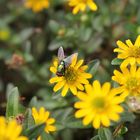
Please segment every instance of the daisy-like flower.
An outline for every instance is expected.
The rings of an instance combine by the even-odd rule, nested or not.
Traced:
[[[80,110],[76,111],[75,116],[76,118],[80,118],[84,117],[83,122],[84,125],[87,125],[91,123],[92,122],[93,127],[97,129],[102,125],[106,127],[110,126],[110,120],[117,121],[120,119],[119,113],[121,113],[123,112],[123,108],[119,105],[124,101],[124,98],[117,96],[116,90],[112,89],[110,83],[107,82],[103,84],[103,86],[100,85],[99,80],[98,82],[97,80],[93,82],[93,85],[85,85],[86,93],[82,92],[78,92],[77,97],[81,100],[77,102],[76,102],[74,106],[76,106],[74,107]]]
[[[80,11],[85,11],[87,6],[92,10],[95,11],[97,10],[97,6],[93,0],[70,0],[69,2],[69,6],[74,7],[73,10],[73,14],[76,14]]]
[[[60,77],[56,75],[58,65],[58,60],[56,60],[53,62],[53,66],[50,67],[50,71],[55,74],[56,76],[50,79],[50,83],[57,83],[54,87],[54,92],[55,92],[61,89],[62,87],[62,96],[65,96],[67,93],[70,88],[70,90],[75,96],[77,93],[77,87],[80,90],[84,90],[84,88],[83,84],[87,84],[89,83],[87,79],[91,78],[93,76],[90,74],[85,72],[85,71],[88,67],[87,65],[83,65],[82,67],[82,65],[84,61],[83,60],[79,60],[77,63],[77,56],[75,56],[76,57],[73,57],[72,62],[66,69],[65,71],[65,75]]]
[[[35,12],[39,12],[43,10],[44,9],[48,8],[49,6],[49,0],[25,0],[25,7],[31,9]]]
[[[123,96],[129,96],[127,95],[134,96],[140,96],[140,68],[137,68],[136,63],[135,65],[131,65],[130,67],[130,71],[127,67],[121,67],[121,72],[117,70],[114,70],[114,76],[112,76],[112,79],[117,82],[120,86],[118,88],[118,92],[122,93],[120,92],[122,92]]]
[[[47,133],[56,131],[56,127],[54,126],[55,120],[54,118],[49,118],[50,114],[50,112],[49,111],[45,111],[45,108],[43,107],[40,108],[38,112],[37,109],[33,107],[32,110],[32,115],[34,119],[35,123],[35,124],[39,124],[44,123],[46,124],[45,128],[45,132]],[[41,139],[40,137],[39,139]]]
[[[121,67],[125,67],[129,64],[134,65],[136,63],[140,64],[140,35],[139,35],[136,40],[134,44],[131,44],[133,43],[129,40],[130,39],[126,40],[126,44],[120,41],[117,41],[117,46],[118,44],[119,48],[114,49],[114,52],[118,52],[118,56],[116,56],[120,59],[124,59],[124,60],[121,65]]]
[[[5,117],[0,116],[0,140],[28,140],[28,138],[24,136],[20,136],[22,129],[22,127],[21,126],[17,124],[16,120],[12,120],[8,122],[6,121]]]

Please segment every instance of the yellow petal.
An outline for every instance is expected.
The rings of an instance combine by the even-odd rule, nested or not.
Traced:
[[[67,84],[66,83],[62,91],[61,95],[64,96],[67,94],[69,88]]]
[[[83,64],[84,60],[79,60],[75,66],[76,70],[77,69]]]
[[[132,76],[135,76],[137,67],[136,68],[136,64],[132,65],[130,68],[130,72]]]
[[[130,47],[134,47],[134,46],[131,41],[132,40],[127,39],[129,40],[126,40],[126,44]]]
[[[56,74],[57,70],[55,67],[50,67],[50,71],[55,74]]]
[[[55,92],[59,90],[65,85],[66,81],[62,81],[60,82],[59,82],[55,85],[53,89],[54,91]]]
[[[119,105],[115,105],[111,107],[112,112],[118,113],[122,113],[124,111],[123,107],[122,107]]]
[[[89,81],[83,78],[80,78],[76,81],[83,84],[89,84]]]
[[[17,140],[28,140],[28,138],[24,136],[21,136],[16,139]]]
[[[134,46],[140,47],[140,35],[139,35],[136,40]]]
[[[91,74],[87,73],[83,72],[85,73],[81,73],[80,76],[81,77],[87,79],[91,78],[93,76]]]
[[[77,6],[72,10],[74,11],[72,11],[74,15],[78,13],[80,9],[80,8],[81,7]]]
[[[84,90],[84,86],[81,84],[77,82],[76,85],[79,90]]]
[[[91,10],[96,11],[97,10],[97,6],[92,0],[88,0],[88,6],[89,6]]]
[[[127,67],[127,66],[129,63],[129,59],[125,59],[121,64],[120,66],[121,70],[123,67]]]
[[[93,127],[96,129],[100,128],[100,122],[101,124],[100,120],[100,116],[98,115],[96,115],[93,121]]]
[[[88,125],[94,118],[94,114],[92,113],[88,114],[90,115],[85,116],[84,120],[83,118],[83,123],[84,125]]]
[[[101,86],[99,82],[100,81],[95,80],[93,83],[93,88],[96,92],[96,93],[100,94],[101,92]]]
[[[75,108],[86,108],[90,106],[85,102],[76,102],[74,105]]]
[[[45,130],[48,134],[50,130],[50,132],[56,131],[56,127],[51,125],[47,126],[46,125]]]
[[[37,140],[41,140],[41,136],[40,135],[37,139]]]
[[[71,66],[75,66],[77,61],[78,54],[76,53],[73,55],[72,62]]]
[[[109,82],[107,82],[103,84],[102,88],[102,92],[105,96],[108,92],[109,93],[111,86]]]
[[[113,94],[113,96],[121,93],[125,90],[125,87],[123,86],[119,86],[121,87],[113,88],[111,94]]]
[[[126,52],[124,50],[119,48],[115,48],[114,51],[114,52],[118,52],[121,53]]]
[[[70,86],[71,93],[72,92],[75,96],[77,94],[77,90],[75,86]]]
[[[122,71],[124,75],[129,75],[129,71],[127,67],[121,67],[121,71]]]
[[[54,83],[62,81],[64,79],[61,77],[56,77],[58,76],[51,78],[49,81],[51,84]]]
[[[46,110],[44,117],[42,118],[45,118],[46,121],[49,117],[50,113],[47,111]]]
[[[124,98],[116,97],[112,99],[112,103],[115,104],[119,104],[123,102],[124,100]]]
[[[78,110],[75,114],[75,117],[78,118],[79,118],[83,117],[89,113],[89,110],[87,109],[80,109],[82,110]]]
[[[90,95],[91,93],[92,95],[93,90],[92,86],[89,84],[85,85],[85,87],[86,93]]]
[[[134,65],[136,62],[136,58],[132,57],[127,59],[130,59],[128,60],[131,65]]]
[[[55,121],[55,119],[54,118],[50,118],[47,120],[47,124],[49,124],[49,125],[54,123]]]
[[[84,71],[87,70],[88,66],[86,65],[82,66],[79,68]]]
[[[101,117],[101,121],[104,126],[108,127],[110,125],[110,121],[108,117],[106,115],[102,115]]]
[[[128,49],[128,46],[122,42],[121,41],[117,41],[117,44],[121,49],[126,50]]]
[[[86,94],[83,92],[78,92],[77,96],[79,99],[84,101],[85,100],[88,98],[87,94]]]
[[[140,58],[137,58],[136,60],[139,65],[140,63]]]
[[[115,121],[119,121],[120,118],[118,114],[114,113],[109,113],[108,115],[111,120]]]
[[[116,75],[118,77],[123,77],[122,73],[117,70],[114,70],[114,75]]]

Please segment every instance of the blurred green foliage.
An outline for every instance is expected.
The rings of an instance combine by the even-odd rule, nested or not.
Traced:
[[[6,100],[6,92],[9,84],[16,85],[19,89],[21,97],[25,97],[25,99],[21,98],[21,102],[27,107],[38,107],[43,106],[50,110],[54,118],[57,118],[56,123],[58,130],[53,136],[46,136],[51,140],[55,139],[68,140],[88,140],[92,137],[92,140],[113,140],[111,131],[115,128],[112,125],[112,130],[106,129],[102,129],[97,133],[91,126],[85,127],[82,125],[81,120],[76,120],[73,115],[75,111],[72,107],[76,99],[69,93],[66,98],[61,97],[60,93],[53,93],[52,87],[49,82],[51,75],[49,68],[52,63],[53,58],[57,55],[57,51],[60,46],[63,46],[67,55],[77,52],[79,53],[79,58],[85,58],[85,63],[90,63],[94,65],[89,70],[93,75],[93,79],[97,79],[102,82],[111,80],[112,71],[115,66],[111,66],[111,61],[112,61],[112,64],[119,64],[118,60],[111,60],[116,57],[112,50],[116,47],[116,41],[121,40],[123,41],[129,38],[135,40],[138,34],[140,34],[140,0],[96,0],[98,7],[98,11],[94,12],[87,10],[86,12],[75,15],[71,14],[71,9],[68,5],[66,0],[51,0],[51,6],[47,9],[39,13],[34,13],[30,10],[26,9],[23,5],[24,0],[0,0],[0,97],[0,105],[1,115],[5,114]],[[129,133],[126,132],[123,136],[117,136],[114,140],[138,140],[140,136],[140,128],[138,116],[133,125],[128,122],[133,122],[134,118],[129,116],[129,109],[125,118],[123,122],[127,121],[126,125],[127,125]],[[14,96],[12,100],[16,100]],[[30,132],[24,132],[29,134]],[[97,60],[92,61],[93,59]]]

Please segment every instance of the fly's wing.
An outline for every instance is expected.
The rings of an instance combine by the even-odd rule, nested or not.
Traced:
[[[77,58],[78,54],[79,53],[75,53],[69,56],[64,59],[65,65],[67,68],[72,62],[73,58]]]
[[[65,58],[64,53],[63,47],[60,47],[58,50],[58,56],[59,62]]]

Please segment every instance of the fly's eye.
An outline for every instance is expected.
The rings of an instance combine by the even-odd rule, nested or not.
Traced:
[[[60,64],[63,65],[64,63],[62,60]]]

